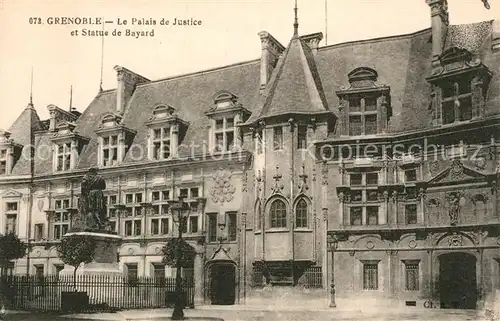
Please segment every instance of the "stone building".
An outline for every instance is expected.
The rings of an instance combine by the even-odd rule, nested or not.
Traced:
[[[427,0],[431,10],[432,28],[410,34],[319,47],[322,33],[300,36],[296,19],[292,37],[286,47],[267,32],[259,32],[262,49],[260,59],[160,80],[148,79],[121,66],[116,66],[117,88],[100,92],[82,113],[49,105],[50,119],[41,121],[31,101],[0,141],[1,231],[14,231],[33,246],[29,254],[12,265],[14,274],[55,274],[63,268],[54,247],[70,227],[72,214],[76,210],[80,191],[79,180],[90,167],[97,167],[105,179],[109,217],[113,229],[124,238],[118,254],[122,269],[131,276],[173,276],[174,271],[161,263],[161,246],[178,233],[166,201],[183,197],[192,204],[185,237],[198,253],[193,266],[196,304],[267,303],[329,303],[332,284],[339,306],[354,298],[412,305],[428,301],[448,307],[479,307],[492,298],[500,283],[500,249],[497,185],[498,178],[500,26],[496,20],[466,25],[449,25],[446,0]]]

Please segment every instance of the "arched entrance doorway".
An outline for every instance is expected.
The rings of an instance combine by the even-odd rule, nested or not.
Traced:
[[[473,255],[465,253],[447,253],[439,256],[439,286],[440,302],[441,308],[462,309],[476,309],[477,294],[476,271],[476,259]]]
[[[210,282],[209,293],[211,304],[216,305],[231,305],[235,304],[236,294],[236,268],[234,264],[230,262],[214,262],[209,267],[209,278]]]

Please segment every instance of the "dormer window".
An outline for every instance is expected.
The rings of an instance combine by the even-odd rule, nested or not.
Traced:
[[[153,146],[152,157],[154,160],[158,160],[165,159],[169,158],[171,154],[170,151],[170,141],[171,133],[170,128],[166,127],[157,128],[153,129],[153,135],[152,142]]]
[[[240,129],[237,124],[244,122],[249,117],[250,112],[241,105],[238,101],[238,97],[228,91],[220,91],[214,95],[214,107],[209,110],[206,114],[211,120],[211,125],[209,131],[209,147],[212,152],[231,152],[233,149],[241,146],[240,138]]]
[[[390,103],[390,88],[386,86],[376,84],[378,76],[377,72],[371,68],[363,67],[352,70],[348,75],[350,86],[348,89],[337,91],[337,94],[341,101],[340,112],[341,115],[339,125],[341,135],[358,136],[363,135],[374,135],[385,132],[387,127],[388,121],[392,114]]]
[[[444,52],[439,58],[440,68],[434,70],[432,75],[426,79],[433,85],[433,98],[432,102],[433,120],[435,125],[444,125],[453,124],[470,120],[477,117],[481,117],[483,113],[483,107],[485,103],[485,94],[491,77],[491,73],[486,66],[483,65],[479,59],[473,59],[472,55],[468,50],[452,47]]]
[[[1,149],[0,152],[0,175],[4,175],[7,174],[7,150],[5,149]]]
[[[53,148],[54,153],[53,164],[53,170],[57,172],[73,170],[76,166],[79,155],[84,145],[88,143],[88,139],[78,134],[75,130],[76,124],[70,122],[66,122],[61,124],[55,129],[56,133],[50,138],[54,145]]]
[[[175,108],[169,105],[161,104],[153,108],[153,114],[146,124],[149,128],[148,150],[149,160],[165,160],[173,157],[177,157],[179,143],[183,138],[190,123],[184,121],[177,116]]]
[[[59,144],[57,147],[57,154],[56,159],[57,163],[56,165],[57,171],[63,171],[70,170],[71,168],[71,143],[62,143],[64,144]]]
[[[127,151],[131,144],[136,132],[128,128],[121,123],[122,117],[117,114],[107,114],[102,119],[99,128],[96,133],[99,137],[99,145],[98,162],[99,166],[109,167],[119,165],[123,160]]]
[[[22,152],[22,145],[16,144],[13,139],[10,138],[11,134],[10,132],[4,130],[0,130],[0,175],[10,175],[15,164],[20,157]]]
[[[220,119],[215,119],[215,141],[214,152],[220,152],[231,151],[234,146],[234,129],[235,131],[234,122],[234,117],[223,117]]]
[[[112,166],[117,165],[118,161],[118,135],[110,135],[112,136],[102,137],[102,146],[101,144],[103,166]]]

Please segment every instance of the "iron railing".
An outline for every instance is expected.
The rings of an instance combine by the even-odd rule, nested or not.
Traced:
[[[81,292],[86,292],[89,298],[88,310],[111,310],[157,308],[172,307],[177,297],[175,290],[175,278],[141,277],[131,278],[119,276],[91,275],[78,275],[76,279],[76,291]],[[0,276],[0,297],[10,309],[33,311],[61,311],[61,299],[65,292],[75,292],[75,284],[72,276],[65,276],[52,275],[43,277],[35,276]],[[194,280],[190,276],[183,278],[182,292],[186,294],[185,301],[186,307],[194,307]]]

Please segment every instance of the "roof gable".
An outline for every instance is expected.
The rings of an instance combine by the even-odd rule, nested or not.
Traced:
[[[440,172],[435,176],[426,182],[429,185],[435,185],[448,184],[453,183],[454,185],[472,181],[483,181],[486,179],[487,175],[471,168],[465,165],[459,160],[454,160],[449,166]]]

